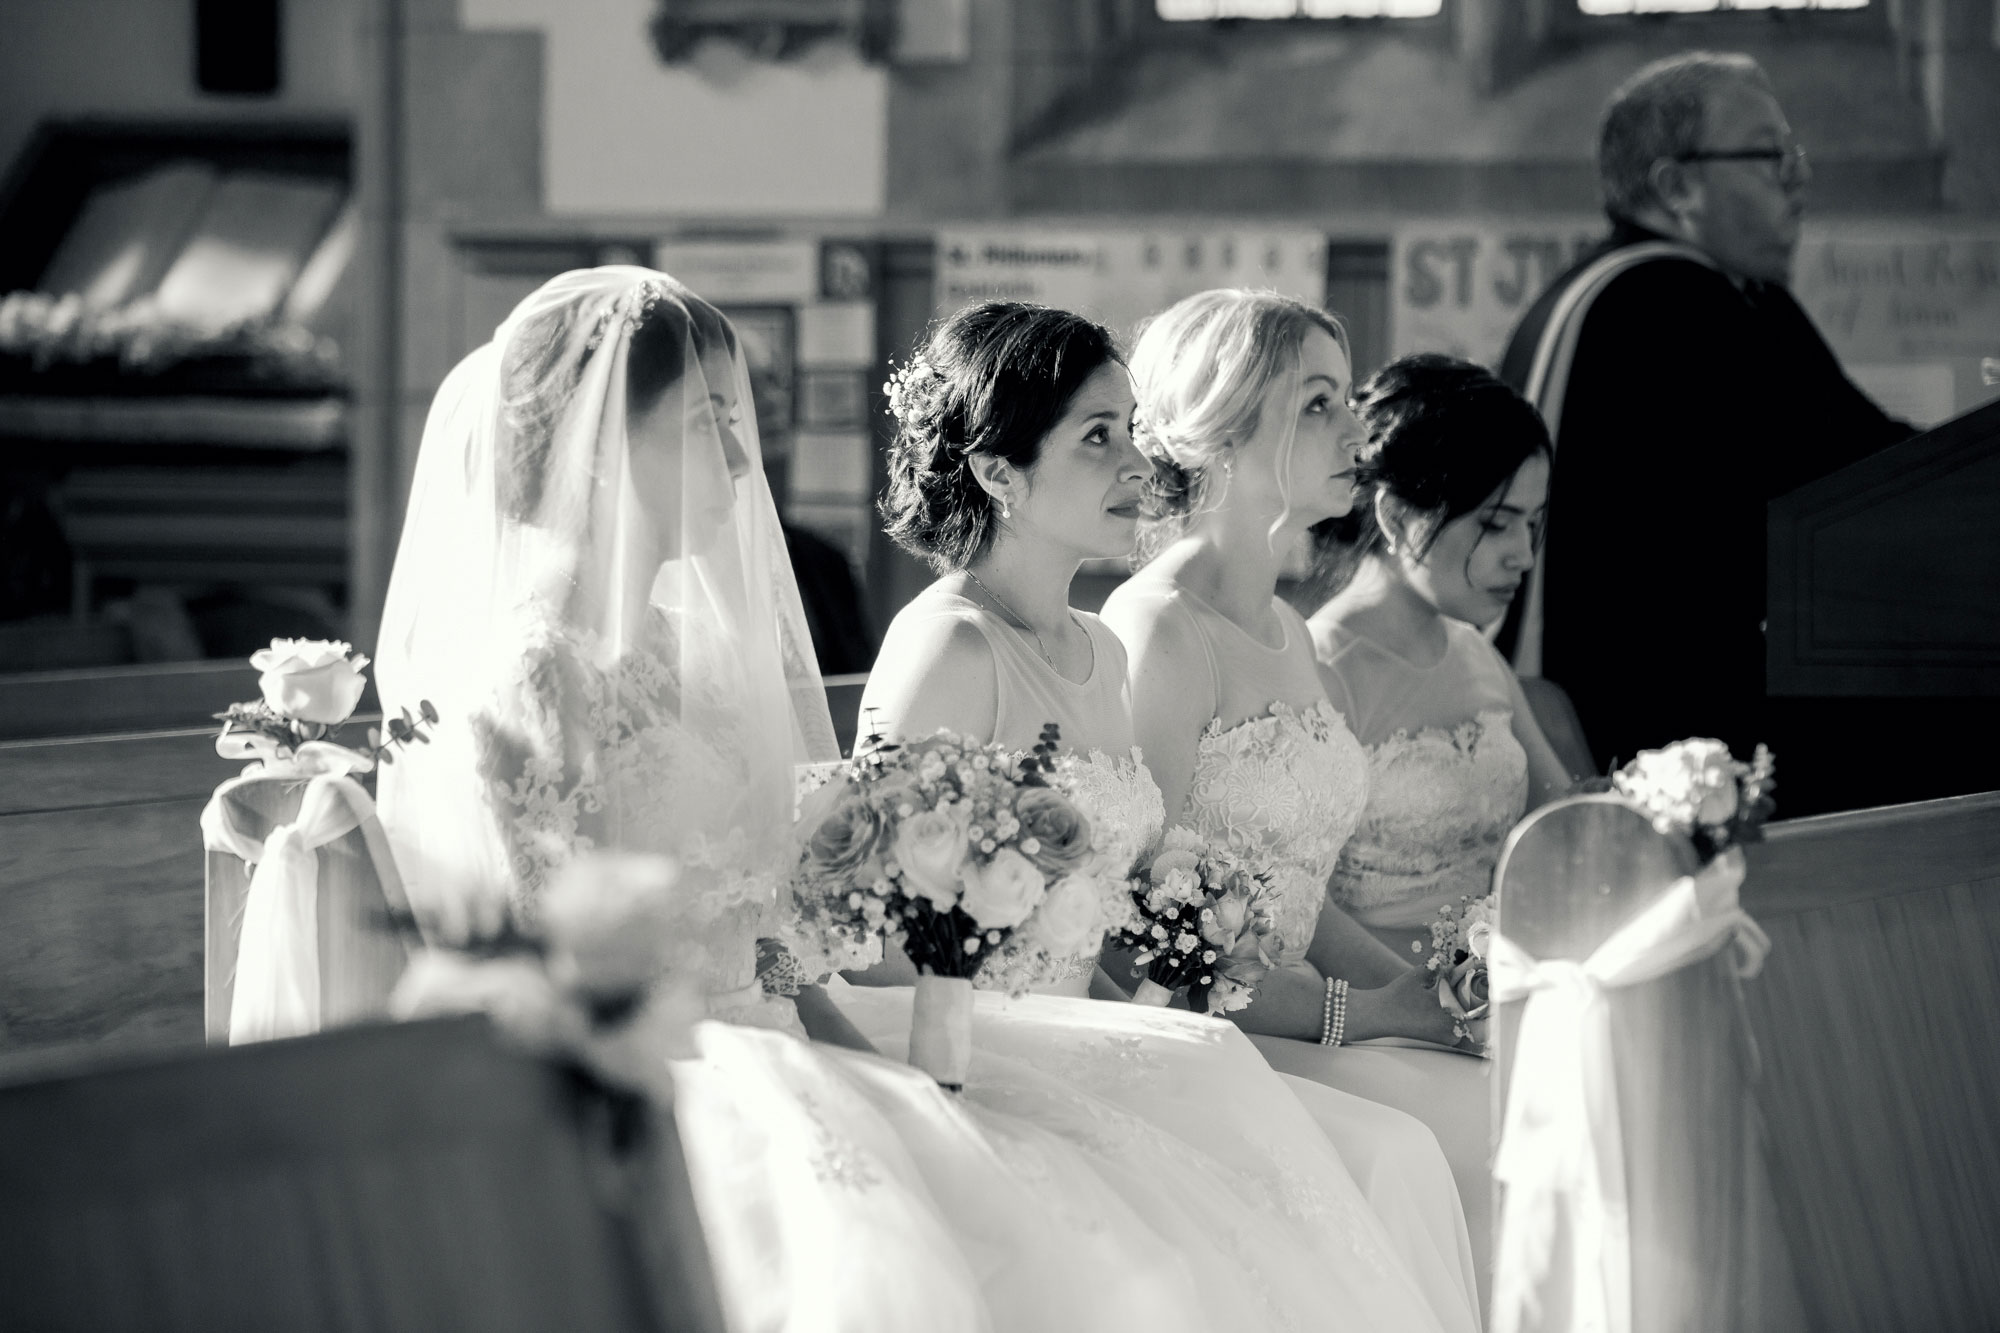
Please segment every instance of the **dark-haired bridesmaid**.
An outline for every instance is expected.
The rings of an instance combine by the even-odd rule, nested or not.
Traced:
[[[1530,710],[1514,673],[1478,627],[1500,620],[1536,558],[1550,483],[1550,437],[1534,408],[1484,368],[1428,353],[1404,358],[1375,373],[1356,393],[1357,414],[1369,434],[1363,504],[1314,530],[1321,573],[1336,591],[1308,621],[1324,687],[1370,756],[1369,796],[1356,831],[1343,848],[1330,885],[1334,900],[1406,958],[1430,952],[1429,924],[1441,908],[1488,892],[1502,841],[1526,811],[1565,793],[1573,782]]]

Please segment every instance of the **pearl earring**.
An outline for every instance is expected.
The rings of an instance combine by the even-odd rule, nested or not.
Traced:
[[[1007,502],[1003,498],[1001,506],[1001,517],[1004,519],[1011,518],[1011,510]]]

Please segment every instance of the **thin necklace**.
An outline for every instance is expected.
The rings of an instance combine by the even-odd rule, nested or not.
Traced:
[[[1034,638],[1039,652],[1051,669],[1055,670],[1053,662],[1039,633],[1027,619],[1014,610],[1010,605],[989,587],[968,567],[964,572],[1004,613],[1027,629]]]

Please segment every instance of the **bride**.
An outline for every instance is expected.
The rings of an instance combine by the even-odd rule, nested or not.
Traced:
[[[409,747],[383,775],[380,808],[415,908],[435,939],[490,936],[509,915],[533,923],[553,884],[587,852],[661,854],[678,863],[685,915],[673,928],[696,947],[707,1015],[675,1050],[663,1043],[649,1066],[664,1070],[727,1325],[737,1333],[814,1327],[850,1333],[1168,1327],[1203,1305],[1193,1274],[1215,1269],[1200,1235],[1172,1235],[1125,1203],[1132,1191],[1067,1141],[1028,1121],[950,1097],[921,1073],[866,1052],[866,1044],[814,988],[792,1001],[767,994],[757,975],[757,937],[772,934],[776,876],[788,859],[795,761],[833,758],[832,730],[760,460],[744,357],[726,320],[668,277],[641,268],[565,273],[533,294],[446,379],[429,417],[384,619],[377,678],[390,711],[429,699],[440,716],[428,745]]]
[[[863,728],[890,740],[946,730],[1026,750],[1052,721],[1072,759],[1098,841],[1115,846],[1122,870],[1156,840],[1163,819],[1159,791],[1135,749],[1123,647],[1097,617],[1068,607],[1069,586],[1083,558],[1124,556],[1131,548],[1149,463],[1131,443],[1132,384],[1106,330],[1066,311],[990,302],[952,316],[891,383],[898,426],[883,509],[890,535],[941,574],[892,623],[861,703]],[[1380,1273],[1382,1237],[1346,1166],[1355,1163],[1388,1242],[1446,1327],[1476,1328],[1470,1257],[1456,1194],[1431,1134],[1407,1116],[1309,1083],[1288,1089],[1233,1028],[1212,1018],[1088,1000],[1127,998],[1097,965],[1096,948],[1019,977],[1041,993],[1013,1003],[990,993],[977,1005],[970,1097],[987,1096],[1037,1074],[1052,1076],[1177,1137],[1183,1162],[1212,1157],[1214,1173],[1246,1180],[1252,1200],[1280,1181],[1276,1208],[1210,1226],[1259,1237],[1255,1265],[1315,1271],[1318,1289],[1287,1276],[1312,1307],[1391,1312],[1409,1289]],[[908,1031],[909,991],[856,987],[837,992],[844,1012],[884,1044]],[[1012,976],[1035,961],[1002,952],[983,971]],[[867,978],[908,980],[908,962]]]
[[[1430,1124],[1452,1164],[1482,1274],[1488,1220],[1483,1065],[1442,1051],[1334,1049],[1348,1042],[1399,1037],[1449,1047],[1452,1021],[1416,969],[1327,899],[1327,881],[1368,800],[1368,760],[1345,720],[1327,701],[1306,624],[1275,592],[1285,555],[1312,526],[1354,506],[1356,458],[1365,436],[1346,404],[1352,374],[1344,333],[1328,315],[1275,293],[1215,290],[1184,299],[1146,327],[1132,359],[1144,443],[1157,468],[1151,520],[1140,538],[1150,560],[1108,599],[1103,616],[1130,650],[1135,732],[1163,792],[1166,818],[1264,863],[1279,896],[1280,965],[1264,978],[1250,1006],[1232,1014],[1277,1069],[1402,1109]],[[1392,1076],[1356,1080],[1355,1071],[1383,1066]]]

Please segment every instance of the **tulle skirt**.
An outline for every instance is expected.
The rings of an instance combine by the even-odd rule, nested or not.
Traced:
[[[674,1062],[675,1115],[724,1315],[731,1333],[903,1333],[1012,1331],[1174,1326],[1198,1300],[1180,1253],[1099,1179],[1066,1142],[1029,1124],[974,1113],[918,1071],[891,1062],[806,1042],[781,1032],[709,1022],[695,1027],[696,1057]]]
[[[1490,1061],[1434,1048],[1405,1047],[1379,1043],[1334,1048],[1292,1039],[1259,1036],[1251,1038],[1274,1070],[1416,1118],[1429,1128],[1449,1165],[1464,1212],[1482,1311],[1490,1294],[1492,1225]]]
[[[1093,1175],[1160,1234],[1197,1290],[1175,1325],[1199,1319],[1220,1327],[1475,1330],[1478,1326],[1471,1252],[1449,1169],[1427,1129],[1405,1115],[1329,1089],[1278,1078],[1233,1024],[1188,1013],[1064,997],[975,993],[973,1059],[961,1104],[975,1123],[1033,1127],[1071,1147]],[[904,987],[833,987],[836,1003],[886,1056],[905,1053],[913,992]]]

